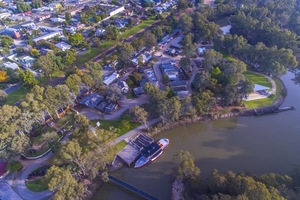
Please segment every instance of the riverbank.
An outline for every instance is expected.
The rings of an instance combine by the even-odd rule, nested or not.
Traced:
[[[179,121],[171,123],[166,124],[162,124],[158,117],[156,120],[155,119],[156,123],[155,122],[150,130],[151,131],[146,131],[146,129],[139,129],[139,131],[145,131],[145,133],[152,137],[153,137],[159,133],[181,126],[185,126],[190,124],[194,124],[199,122],[214,121],[218,119],[236,117],[240,116],[243,111],[246,110],[244,107],[229,107],[231,108],[225,107],[218,107],[217,111],[213,114],[202,117],[198,116],[193,118],[183,118]],[[181,194],[180,196],[181,190],[178,189],[183,187],[181,183],[180,185],[177,181],[173,186],[173,181],[171,184],[171,190],[168,190],[172,192],[173,193],[169,196],[174,196],[174,198],[181,199]],[[281,96],[275,103],[278,107],[282,104],[284,100],[284,96]],[[127,137],[130,138],[130,136]]]

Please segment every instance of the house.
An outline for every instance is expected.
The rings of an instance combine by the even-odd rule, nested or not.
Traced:
[[[49,52],[54,52],[52,49],[42,48],[41,47],[40,52],[42,55],[45,55]]]
[[[106,113],[111,114],[115,112],[119,106],[118,105],[118,104],[113,103],[109,103],[109,104],[105,106],[104,111]]]
[[[36,43],[41,40],[46,40],[56,37],[54,36],[58,36],[62,35],[62,32],[60,31],[54,31],[56,32],[52,32],[39,37],[33,39],[34,42]]]
[[[124,6],[120,6],[122,7],[115,8],[109,11],[108,14],[110,16],[116,15],[116,14],[120,13],[125,10]]]
[[[97,28],[96,33],[95,31],[95,36],[99,37],[100,36],[104,34],[105,33],[105,29],[101,28]]]
[[[63,18],[58,17],[54,17],[49,19],[51,20],[51,21],[55,23],[58,23],[65,22],[65,19]]]
[[[63,51],[64,51],[68,50],[72,48],[72,46],[64,42],[60,42],[56,44],[55,45],[55,46]]]
[[[114,73],[107,77],[105,79],[103,82],[104,84],[108,86],[109,85],[113,82],[117,80],[119,76],[119,74],[115,72]]]
[[[6,68],[9,68],[14,70],[19,69],[21,69],[19,67],[16,63],[10,62],[9,61],[4,63],[3,62],[3,66]]]
[[[96,108],[103,112],[104,112],[105,108],[109,103],[110,105],[110,101],[108,99],[104,99]]]
[[[52,2],[54,3],[50,3],[48,6],[50,10],[56,10],[57,11],[62,8],[62,5],[58,2]]]
[[[136,87],[138,88],[134,88],[133,91],[135,95],[136,96],[137,96],[141,95],[145,93],[143,87]]]
[[[155,73],[153,69],[147,69],[149,70],[145,70],[144,73],[145,76],[148,81],[154,85],[158,87],[159,84],[158,83]]]
[[[179,71],[178,68],[174,67],[172,64],[168,63],[162,63],[160,66],[160,68],[163,74],[167,75],[170,81],[172,81],[177,80],[179,75]]]
[[[19,57],[19,61],[22,65],[23,66],[27,68],[31,68],[35,60],[36,59],[30,56],[25,56],[20,58]]]
[[[141,60],[142,64],[143,64],[147,62],[152,59],[152,54],[149,52],[144,52],[144,53],[140,55],[141,56]],[[134,58],[132,61],[132,63],[136,66],[138,66],[139,62],[139,57],[138,58]]]
[[[12,15],[8,12],[3,12],[5,13],[0,13],[0,19],[4,19]]]
[[[125,81],[120,81],[118,85],[123,93],[127,93],[129,91],[129,87]]]
[[[79,104],[84,105],[90,108],[95,108],[104,98],[104,97],[96,93],[91,93],[87,95],[84,98],[79,101]]]
[[[12,28],[6,28],[0,33],[3,35],[7,35],[15,39],[19,39],[21,36],[21,34],[19,30]]]

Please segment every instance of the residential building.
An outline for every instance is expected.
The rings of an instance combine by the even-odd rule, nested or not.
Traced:
[[[115,8],[108,12],[109,16],[112,16],[117,14],[120,13],[125,10],[124,6],[116,8]]]
[[[60,31],[55,31],[57,32],[52,32],[39,37],[33,39],[34,42],[36,43],[41,40],[46,40],[56,37],[54,36],[58,36],[62,35],[62,32]]]
[[[60,42],[55,45],[55,46],[63,51],[65,51],[72,48],[72,46],[64,42]]]
[[[0,33],[3,35],[7,35],[15,39],[19,39],[21,36],[21,34],[19,30],[12,28],[6,28]]]
[[[3,12],[5,13],[0,13],[0,19],[4,19],[10,16],[11,16],[11,14],[7,12]]]
[[[114,73],[104,79],[103,83],[108,86],[109,85],[118,79],[119,75],[118,73],[114,72]]]
[[[95,36],[99,37],[100,36],[104,34],[105,33],[105,29],[101,28],[97,28],[96,33],[95,31]]]
[[[125,81],[120,81],[118,85],[123,93],[127,93],[129,91],[129,87]]]
[[[9,61],[4,63],[3,62],[3,67],[13,69],[14,70],[19,69],[19,67],[16,63],[10,62]]]

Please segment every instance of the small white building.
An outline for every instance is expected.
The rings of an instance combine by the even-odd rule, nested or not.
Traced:
[[[95,37],[96,36],[98,37],[104,34],[105,33],[105,29],[102,28],[98,28],[95,33]]]
[[[9,61],[4,63],[3,62],[3,66],[6,68],[9,68],[14,70],[19,69],[21,69],[19,67],[16,63],[10,62]]]
[[[55,18],[50,18],[51,21],[55,23],[58,23],[65,22],[65,19],[58,17],[53,17]]]
[[[114,73],[107,77],[103,82],[104,84],[108,86],[109,85],[113,82],[117,80],[119,76],[119,74],[115,72]]]
[[[112,16],[117,14],[125,10],[124,6],[120,6],[122,7],[119,7],[110,11],[109,14],[109,16]]]
[[[68,50],[72,48],[73,47],[65,42],[60,42],[55,45],[55,46],[63,51],[64,51]]]
[[[56,37],[54,36],[58,36],[62,35],[62,32],[58,31],[54,32],[52,32],[39,37],[33,39],[34,42],[36,43],[41,40],[46,40]]]

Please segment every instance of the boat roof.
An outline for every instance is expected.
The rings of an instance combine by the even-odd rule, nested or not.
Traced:
[[[142,155],[146,157],[147,158],[152,155],[160,149],[160,145],[156,142],[154,142],[149,145],[149,146],[142,150]]]

